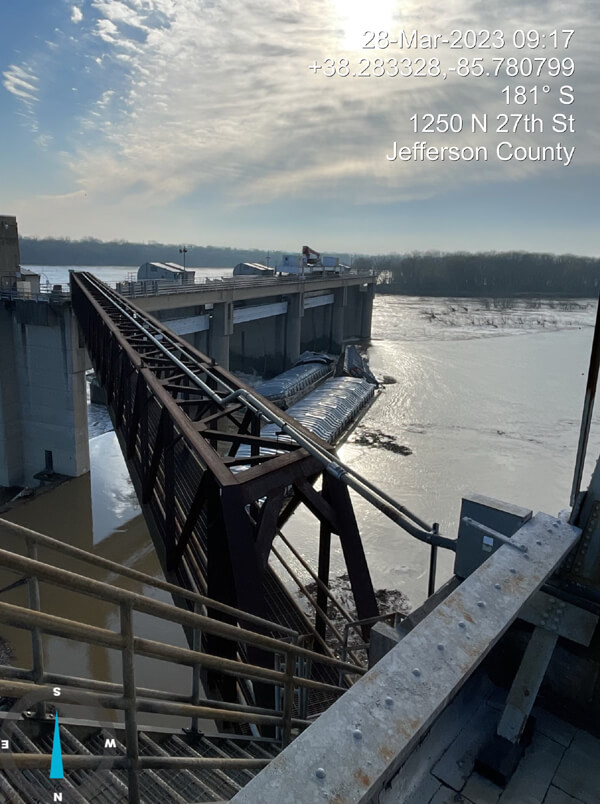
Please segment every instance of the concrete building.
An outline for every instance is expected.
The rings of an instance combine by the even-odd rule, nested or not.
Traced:
[[[137,277],[138,281],[163,280],[184,284],[194,283],[195,278],[195,271],[186,269],[178,264],[172,263],[146,262],[139,267]]]
[[[34,295],[40,292],[41,275],[20,266],[20,255],[17,224],[15,216],[0,215],[0,290],[11,291],[26,295]]]

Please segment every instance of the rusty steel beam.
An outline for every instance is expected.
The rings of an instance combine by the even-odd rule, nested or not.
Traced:
[[[295,599],[267,563],[277,529],[299,504],[306,505],[329,530],[340,533],[360,619],[377,614],[374,595],[346,486],[326,499],[311,486],[323,472],[323,460],[306,446],[310,440],[319,453],[333,454],[333,448],[307,431],[292,419],[164,326],[88,274],[71,275],[73,308],[80,324],[97,373],[106,388],[111,416],[145,517],[168,580],[262,619],[271,618],[313,635],[323,652],[329,652],[319,632],[306,619]],[[261,424],[270,417],[292,430],[292,441],[260,437]],[[212,653],[233,660],[239,648],[215,634],[203,646]],[[271,659],[261,650],[250,649],[248,660],[267,668]],[[238,694],[231,681],[213,679],[226,699]],[[255,687],[256,695],[267,702],[273,692]],[[322,667],[313,666],[313,678],[327,680]],[[180,597],[177,604],[189,609],[189,600]],[[214,617],[227,621],[228,615],[214,611]],[[241,445],[250,455],[239,456]],[[321,553],[328,539],[322,538]]]

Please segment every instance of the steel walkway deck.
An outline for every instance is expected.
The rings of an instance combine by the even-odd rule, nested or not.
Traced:
[[[248,739],[233,735],[209,736],[199,735],[189,736],[155,732],[139,731],[140,757],[177,757],[210,761],[215,760],[214,767],[152,770],[140,770],[140,804],[203,804],[207,802],[228,801],[280,751],[278,744],[270,740]],[[125,756],[124,738],[110,730],[77,725],[61,727],[61,744],[63,756],[98,756],[98,770],[67,770],[59,786],[48,778],[47,770],[10,771],[6,766],[0,774],[0,800],[14,804],[33,804],[49,801],[59,787],[68,800],[80,804],[123,804],[128,801],[127,770],[112,769],[112,758]],[[11,744],[14,752],[31,755],[52,753],[53,723],[25,722],[14,721],[11,730]],[[228,767],[217,767],[220,760],[236,760]],[[116,746],[107,750],[105,746],[107,741]]]

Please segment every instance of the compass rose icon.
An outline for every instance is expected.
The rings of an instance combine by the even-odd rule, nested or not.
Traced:
[[[44,753],[26,734],[37,729],[23,728],[24,724],[36,722],[39,734],[50,725],[47,720],[35,721],[23,715],[37,709],[43,704],[60,700],[61,688],[45,686],[15,701],[11,709],[0,722],[0,770],[18,794],[29,804],[52,804],[56,802],[73,803],[91,800],[114,783],[114,777],[108,773],[122,754],[117,750],[118,742],[110,727],[98,724],[103,736],[103,753],[92,753],[70,733],[70,728],[61,724],[58,710],[54,715],[50,768],[32,763],[22,767],[20,757],[27,755],[34,757]],[[79,755],[94,756],[97,761],[90,767],[69,773],[69,757],[78,755],[78,745],[80,749]],[[89,699],[89,706],[102,708],[102,702]],[[61,728],[67,729],[66,739],[61,742]]]

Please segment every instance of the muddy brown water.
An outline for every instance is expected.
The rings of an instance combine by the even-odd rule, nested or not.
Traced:
[[[90,474],[67,482],[3,515],[7,519],[155,578],[163,577],[148,531],[135,499],[129,494],[123,473],[115,470],[115,438],[109,433],[92,440]],[[43,639],[46,671],[121,683],[121,656],[118,651],[76,641],[45,635]],[[119,612],[115,604],[44,583],[39,586],[43,612],[115,631],[119,630]],[[38,560],[165,602],[172,602],[168,593],[76,559],[57,555],[55,551],[40,548]],[[136,657],[136,681],[139,686],[187,694],[191,693],[191,672],[189,668],[142,657]],[[134,612],[134,632],[138,636],[187,648],[183,631],[179,626],[147,615]],[[13,666],[30,668],[32,660],[30,632],[9,626],[1,626],[0,632],[10,645]],[[117,713],[93,707],[77,709],[80,716],[113,721],[121,719]],[[144,713],[140,718],[142,722],[150,724],[189,726],[189,721]],[[27,605],[27,588],[22,586],[1,595],[2,601],[20,605]],[[26,554],[21,538],[3,533],[2,539],[4,548]],[[0,569],[0,589],[12,583],[18,576]],[[76,714],[72,707],[59,707],[67,715]]]

